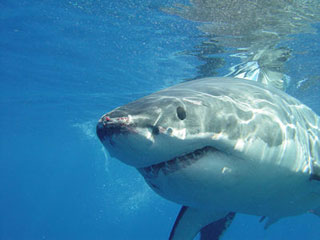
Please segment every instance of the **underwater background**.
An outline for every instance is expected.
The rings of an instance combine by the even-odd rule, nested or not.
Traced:
[[[0,240],[49,239],[112,239],[116,240],[145,239],[166,240],[181,206],[164,199],[152,192],[137,171],[108,156],[95,134],[96,123],[103,114],[119,106],[156,91],[180,82],[208,76],[223,76],[229,73],[231,67],[239,64],[259,47],[267,45],[274,49],[285,49],[291,55],[280,59],[281,69],[287,77],[285,90],[320,114],[320,1],[219,1],[226,4],[241,5],[239,9],[253,14],[251,20],[239,21],[248,13],[215,7],[215,1],[153,0],[42,0],[0,0],[0,236]],[[320,240],[320,218],[310,214],[283,219],[266,230],[257,217],[239,214],[222,239],[271,239],[275,240],[292,239]],[[211,26],[211,22],[219,20],[210,18],[213,12],[215,16],[226,17],[223,24]],[[287,2],[295,3],[284,12],[277,13]],[[251,21],[270,14],[272,21]],[[263,38],[259,32],[263,27],[268,36]],[[257,8],[252,7],[253,2],[266,6]],[[222,39],[217,38],[215,34],[228,37]],[[207,14],[202,13],[206,9],[211,9]],[[213,6],[202,5],[202,1]],[[249,46],[256,46],[253,50]]]

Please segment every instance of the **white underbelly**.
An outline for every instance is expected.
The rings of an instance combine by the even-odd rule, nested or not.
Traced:
[[[286,168],[265,163],[240,159],[217,151],[209,154],[189,166],[166,175],[161,171],[156,178],[146,179],[147,181],[158,194],[168,199],[183,205],[207,209],[221,209],[248,214],[263,216],[271,216],[280,217],[300,214],[320,206],[320,183],[317,181],[310,181],[308,175],[301,172],[294,172]]]

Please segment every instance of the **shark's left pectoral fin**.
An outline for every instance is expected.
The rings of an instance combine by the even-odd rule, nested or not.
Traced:
[[[236,213],[230,212],[230,213],[223,211],[205,211],[183,206],[180,211],[173,227],[170,235],[169,240],[192,240],[200,232],[201,236],[201,240],[218,240],[225,230],[231,223]]]
[[[264,228],[265,230],[268,229],[268,228],[279,220],[279,218],[268,218],[265,224]]]
[[[264,226],[264,229],[267,230],[268,228],[279,220],[279,218],[272,217],[268,217],[268,219],[266,216],[262,216],[259,221],[260,223],[264,221],[266,218],[266,222]]]
[[[224,232],[230,225],[235,216],[235,213],[233,212],[229,212],[225,217],[213,222],[210,224],[201,229],[200,234],[200,240],[216,240],[220,239],[220,238]]]
[[[310,210],[310,213],[312,213],[320,217],[320,207],[312,210]]]

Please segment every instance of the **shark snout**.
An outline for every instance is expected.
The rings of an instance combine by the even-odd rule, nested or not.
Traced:
[[[96,128],[97,135],[102,142],[106,139],[110,138],[109,139],[111,140],[114,135],[125,134],[127,134],[133,132],[132,125],[132,123],[130,123],[130,116],[122,117],[112,118],[106,114],[99,121]]]

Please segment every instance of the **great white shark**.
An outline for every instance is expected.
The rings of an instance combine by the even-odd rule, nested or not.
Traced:
[[[229,225],[237,213],[261,216],[261,220],[266,219],[266,228],[280,218],[298,215],[310,212],[319,215],[320,205],[320,118],[308,107],[282,91],[253,81],[235,78],[206,78],[179,84],[157,92],[115,109],[101,117],[97,125],[97,135],[110,154],[124,163],[137,168],[151,188],[162,197],[182,205],[169,237],[172,240],[192,240],[200,231],[202,239],[218,239]]]

